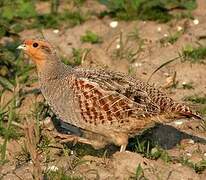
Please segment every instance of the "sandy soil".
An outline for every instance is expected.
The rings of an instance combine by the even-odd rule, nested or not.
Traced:
[[[72,57],[72,48],[87,48],[91,49],[81,65],[84,67],[93,67],[100,66],[127,73],[130,71],[132,75],[147,81],[151,73],[158,67],[165,62],[177,56],[187,44],[197,45],[197,41],[205,46],[205,40],[198,41],[200,36],[205,35],[206,23],[206,2],[203,0],[198,0],[199,7],[193,13],[194,17],[199,20],[199,24],[195,25],[192,20],[185,20],[173,21],[166,24],[161,24],[154,22],[133,21],[129,22],[119,21],[117,28],[111,28],[109,24],[113,20],[107,17],[99,19],[94,16],[83,24],[69,29],[59,29],[59,33],[55,33],[53,29],[45,29],[42,31],[45,38],[57,47],[59,55],[68,58]],[[185,166],[178,162],[167,163],[160,159],[156,160],[149,159],[140,154],[133,152],[128,152],[120,153],[117,151],[108,156],[85,155],[81,160],[86,161],[67,171],[72,175],[79,175],[86,179],[135,179],[136,169],[140,163],[144,171],[144,177],[148,179],[193,180],[206,179],[206,170],[199,174],[195,172],[192,168]],[[160,125],[152,129],[148,135],[170,154],[169,155],[177,158],[184,155],[192,162],[197,163],[206,158],[206,134],[205,130],[201,128],[201,123],[196,120],[187,121],[182,119],[182,123],[172,123],[168,125]],[[163,68],[154,75],[149,83],[164,89],[169,95],[179,101],[183,101],[185,97],[196,94],[199,95],[206,95],[206,65],[198,63],[192,64],[188,61],[182,62],[179,59]],[[22,151],[23,137],[19,140],[12,140],[8,143],[7,156],[10,161],[0,168],[0,173],[3,180],[28,179],[32,179],[33,165],[31,161],[18,165],[17,155]],[[45,161],[45,153],[40,155],[42,170],[53,165],[59,168],[62,167],[70,167],[75,157],[75,154],[64,157],[59,156],[60,149],[50,149],[52,161],[47,164]],[[103,43],[97,44],[81,43],[80,36],[84,34],[87,30],[91,30],[99,35],[103,37]],[[128,51],[134,52],[140,45],[139,40],[130,40],[126,44],[126,40],[129,33],[134,32],[135,28],[139,30],[139,36],[144,43],[140,52],[130,61],[127,55]],[[165,43],[163,44],[159,42],[165,35],[176,32],[178,26],[185,28],[185,31],[174,44]],[[34,96],[30,95],[25,100],[19,112],[24,114],[31,108],[33,101],[44,101],[41,95]],[[121,60],[118,56],[114,56],[120,35],[122,34],[124,45],[123,55],[125,55]],[[21,39],[29,38],[33,38],[41,36],[37,30],[26,30],[20,33]],[[85,10],[94,7],[95,11],[103,10],[105,7],[92,1],[88,1],[85,6]],[[38,10],[44,12],[48,10],[48,5],[46,2],[37,6]],[[176,89],[169,86],[174,73],[176,73],[176,77],[175,81],[178,82]],[[194,89],[183,89],[183,83],[192,83]],[[33,86],[38,88],[38,83]],[[0,138],[0,143],[4,140]],[[10,96],[7,95],[6,100]]]

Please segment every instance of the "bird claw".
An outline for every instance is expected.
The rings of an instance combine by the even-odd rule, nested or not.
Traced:
[[[78,141],[78,137],[74,135],[70,135],[57,133],[54,133],[54,137],[59,139],[60,138],[61,139],[60,142],[63,143],[74,141],[77,142]]]
[[[78,142],[81,143],[90,145],[95,149],[99,149],[104,147],[105,145],[105,143],[93,140],[91,140],[81,137],[79,137],[75,135],[71,135],[63,134],[55,132],[56,133],[53,133],[55,138],[60,139],[60,143],[74,142],[73,143],[73,145],[77,144]]]

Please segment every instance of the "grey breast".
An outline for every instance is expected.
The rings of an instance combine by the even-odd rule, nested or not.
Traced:
[[[61,119],[66,122],[74,125],[80,127],[81,122],[80,124],[79,122],[81,118],[79,113],[77,113],[77,104],[74,100],[73,92],[71,88],[69,87],[68,82],[69,84],[69,79],[66,77],[62,77],[64,78],[56,79],[51,79],[46,82],[45,81],[41,83],[41,89],[42,93],[46,100],[49,105],[54,113]]]

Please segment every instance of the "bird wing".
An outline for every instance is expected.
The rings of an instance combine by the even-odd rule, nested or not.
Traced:
[[[78,100],[80,108],[80,112],[85,120],[86,121],[95,121],[100,120],[102,121],[107,120],[111,121],[115,120],[122,121],[126,120],[131,117],[136,118],[140,118],[154,115],[160,113],[160,108],[154,103],[151,100],[146,92],[140,89],[135,86],[132,86],[132,82],[127,79],[120,73],[116,73],[101,71],[87,70],[75,69],[75,76],[73,86],[75,98]]]

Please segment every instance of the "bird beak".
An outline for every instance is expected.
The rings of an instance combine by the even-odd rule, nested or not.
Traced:
[[[26,50],[27,48],[25,44],[22,44],[18,46],[17,49],[21,49]]]

